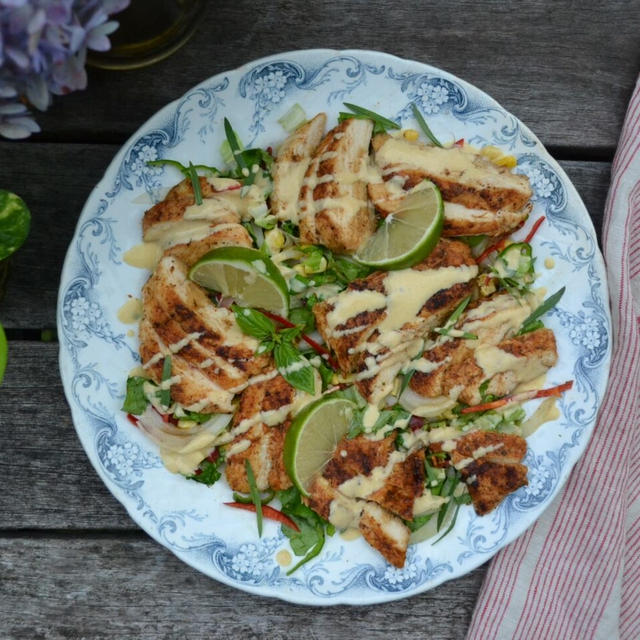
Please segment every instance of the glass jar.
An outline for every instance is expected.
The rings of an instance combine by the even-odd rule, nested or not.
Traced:
[[[87,63],[93,66],[106,69],[132,69],[147,66],[168,57],[184,44],[191,36],[195,30],[206,6],[206,0],[131,0],[130,6],[112,17],[119,23],[118,29],[110,36],[111,48],[104,52],[90,52],[87,57]]]

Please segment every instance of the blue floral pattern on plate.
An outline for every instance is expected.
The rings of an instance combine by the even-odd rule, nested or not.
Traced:
[[[461,575],[481,564],[531,525],[558,492],[588,442],[607,381],[611,344],[611,329],[604,267],[589,215],[565,173],[549,155],[531,131],[480,90],[446,72],[415,62],[376,52],[315,50],[280,54],[209,79],[157,113],[122,147],[85,205],[67,255],[59,292],[58,316],[61,374],[77,432],[90,460],[109,489],[143,529],[193,567],[218,580],[250,592],[305,604],[374,603],[409,596]],[[474,144],[496,144],[517,156],[517,171],[529,176],[534,192],[533,220],[544,213],[548,220],[533,240],[540,264],[547,256],[555,260],[553,271],[540,267],[539,284],[553,290],[566,283],[567,293],[548,319],[558,338],[560,362],[548,375],[549,385],[574,378],[576,385],[559,403],[560,418],[543,426],[529,438],[529,485],[512,495],[495,511],[481,519],[465,506],[450,536],[435,546],[429,540],[410,547],[405,568],[392,568],[362,540],[346,541],[336,535],[329,540],[319,557],[289,577],[277,560],[278,552],[290,547],[276,524],[268,522],[262,539],[257,539],[251,514],[225,512],[221,504],[230,494],[223,481],[210,489],[165,471],[153,446],[120,413],[127,373],[138,363],[136,336],[116,316],[127,295],[138,296],[148,273],[128,267],[121,259],[122,252],[141,241],[141,215],[180,177],[170,168],[147,166],[148,161],[163,157],[216,165],[221,163],[222,119],[227,115],[246,144],[275,145],[286,136],[277,121],[296,101],[311,115],[323,109],[334,120],[345,99],[392,116],[404,126],[415,126],[409,105],[416,103],[440,140],[464,138]]]

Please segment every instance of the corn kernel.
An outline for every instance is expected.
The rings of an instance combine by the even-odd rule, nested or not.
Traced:
[[[503,156],[503,152],[497,147],[492,145],[487,145],[481,149],[480,153],[492,161],[494,161]]]
[[[517,159],[512,155],[505,155],[500,158],[494,160],[494,163],[499,166],[504,166],[511,169],[517,167]]]
[[[293,268],[298,274],[302,275],[306,275],[306,269],[304,265],[302,264],[297,264],[293,266]]]
[[[198,423],[196,421],[185,419],[179,419],[177,423],[177,426],[182,429],[189,429],[197,426]]]
[[[409,141],[413,142],[417,141],[419,137],[419,133],[417,130],[413,129],[406,129],[403,133],[404,138]]]

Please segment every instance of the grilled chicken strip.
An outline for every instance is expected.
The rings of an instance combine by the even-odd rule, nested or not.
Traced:
[[[187,178],[170,190],[164,199],[146,211],[143,220],[143,241],[156,243],[169,255],[173,255],[190,266],[211,249],[224,246],[252,246],[252,240],[245,228],[240,224],[242,219],[247,216],[250,207],[259,201],[259,186],[253,186],[254,192],[241,197],[241,183],[232,179],[214,177],[210,178],[200,177],[199,180],[203,201],[201,205],[196,205],[192,182]]]
[[[451,457],[451,464],[459,470],[467,485],[477,515],[484,515],[494,509],[507,495],[528,484],[527,479],[527,467],[521,463],[526,453],[526,440],[520,436],[489,431],[473,431],[453,440],[455,448],[447,447],[442,443],[435,443],[429,446],[431,451],[436,452],[446,449]]]
[[[359,528],[366,540],[390,562],[396,566],[403,566],[409,537],[407,528],[402,520],[413,520],[415,500],[423,494],[425,486],[425,453],[423,448],[402,452],[395,449],[395,432],[380,440],[373,440],[361,435],[351,439],[344,438],[337,446],[332,457],[321,472],[313,480],[310,491],[309,505],[323,517],[339,528]]]
[[[358,528],[366,541],[375,549],[390,563],[400,569],[404,566],[410,535],[410,531],[403,521],[376,503],[356,498],[350,498],[343,495],[336,489],[332,487],[327,479],[320,475],[315,478],[310,490],[309,506],[323,518],[336,523],[337,528]]]
[[[366,170],[369,161],[368,153],[373,125],[371,121],[352,118],[344,121],[329,132],[318,146],[306,172],[300,193],[299,205],[301,242],[311,244],[321,244],[338,253],[354,253],[375,231],[375,217],[367,199]]]
[[[477,266],[467,245],[457,241],[441,240],[430,255],[422,262],[410,268],[388,272],[376,272],[363,279],[352,282],[345,291],[314,306],[313,310],[319,331],[336,355],[337,361],[343,373],[357,372],[356,383],[360,392],[374,405],[388,394],[396,375],[408,360],[418,354],[422,347],[422,340],[452,312],[462,299],[471,293]]]
[[[231,311],[215,306],[202,288],[187,279],[187,270],[182,262],[171,256],[165,256],[159,263],[143,289],[143,316],[140,326],[140,353],[143,365],[155,382],[161,383],[164,358],[170,355],[172,364],[170,389],[172,400],[179,403],[189,410],[207,413],[233,411],[232,398],[245,387],[250,377],[261,373],[269,364],[268,356],[256,356],[257,341],[240,330]]]
[[[233,418],[231,431],[237,433],[228,450],[225,471],[227,480],[232,490],[248,493],[250,489],[246,473],[245,460],[249,460],[258,487],[261,491],[270,488],[277,491],[289,488],[292,484],[284,468],[283,455],[284,439],[290,424],[290,416],[299,393],[279,374],[271,379],[252,384],[241,394],[237,410]]]
[[[445,202],[445,219],[443,235],[447,236],[484,234],[494,236],[507,234],[519,226],[530,213],[532,192],[527,176],[512,173],[508,168],[495,165],[487,158],[476,152],[460,147],[443,148],[410,142],[405,139],[380,134],[373,137],[374,158],[382,176],[382,182],[371,182],[368,187],[369,196],[379,212],[385,216],[397,210],[407,192],[424,188],[421,184],[424,179],[429,179],[439,187]]]
[[[485,393],[499,397],[507,395],[519,384],[531,381],[543,374],[556,364],[558,358],[554,333],[548,329],[540,329],[523,335],[503,340],[496,345],[482,343],[469,347],[475,340],[449,340],[424,354],[425,363],[432,363],[433,371],[415,371],[408,388],[420,397],[427,398],[451,397],[470,405],[481,403],[480,385],[489,380]]]
[[[287,138],[278,151],[276,159],[272,169],[273,189],[271,196],[271,211],[279,220],[288,220],[298,224],[298,198],[303,181],[313,153],[321,140],[326,126],[326,114],[320,112],[315,117],[298,128]]]

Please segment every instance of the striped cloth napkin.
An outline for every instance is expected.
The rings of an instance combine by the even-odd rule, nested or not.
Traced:
[[[515,542],[501,551],[491,563],[472,620],[467,640],[546,639],[581,640],[640,640],[640,317],[640,77],[630,103],[612,167],[611,182],[605,212],[603,242],[611,300],[614,334],[611,374],[596,428],[585,453],[573,471],[563,491],[533,526]]]

